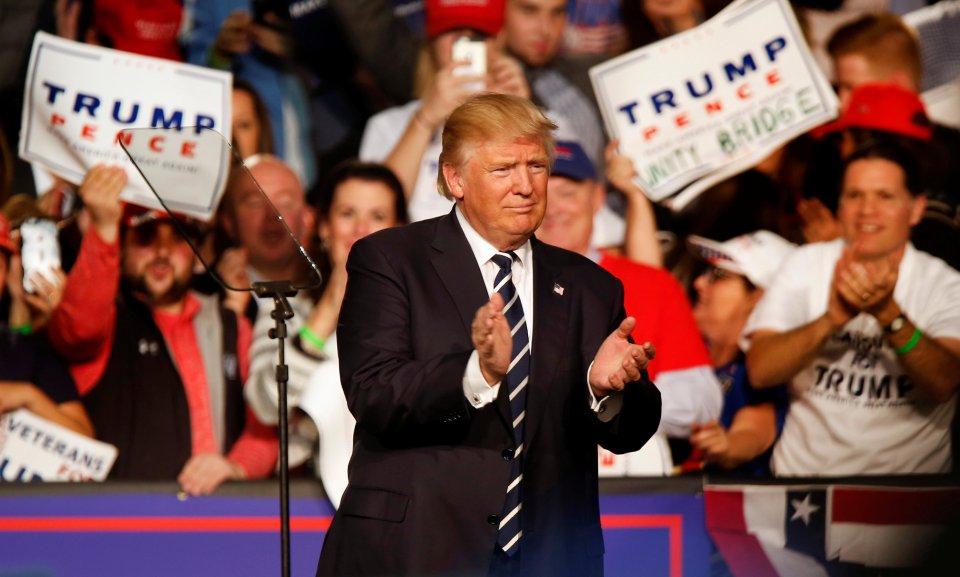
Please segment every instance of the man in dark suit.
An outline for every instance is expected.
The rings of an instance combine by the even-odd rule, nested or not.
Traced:
[[[627,338],[636,321],[625,317],[621,282],[582,256],[538,242],[533,235],[544,214],[554,127],[530,101],[512,96],[488,94],[472,98],[452,113],[444,128],[438,188],[457,203],[449,215],[374,234],[354,244],[348,263],[349,278],[338,327],[342,384],[357,423],[349,484],[325,541],[317,576],[386,575],[601,576],[603,547],[598,504],[597,443],[617,453],[637,450],[658,429],[661,397],[644,370],[654,352],[651,344],[635,345]]]

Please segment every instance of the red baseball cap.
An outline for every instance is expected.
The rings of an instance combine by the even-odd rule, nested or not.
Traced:
[[[490,36],[496,35],[502,27],[504,22],[505,6],[504,0],[426,0],[425,7],[425,28],[427,38],[434,38],[442,33],[457,29],[473,29]]]
[[[179,47],[178,38],[183,18],[183,2],[179,0],[153,0],[149,2],[132,2],[128,0],[94,0],[93,23],[98,32],[110,39],[113,48],[133,53],[179,61],[183,60]]]
[[[923,102],[917,92],[892,84],[865,84],[858,87],[852,92],[847,109],[838,119],[821,127],[817,131],[821,136],[849,128],[859,128],[879,130],[927,141],[931,140],[933,128]]]
[[[17,251],[11,238],[11,229],[10,222],[2,212],[0,212],[0,248],[14,255]]]
[[[133,204],[127,203],[124,206],[122,218],[121,222],[128,227],[135,228],[148,223],[158,221],[167,221],[171,220],[170,214],[163,210],[152,209]],[[206,224],[199,220],[185,215],[177,213],[173,213],[175,218],[183,225],[195,233],[203,233],[206,229]]]

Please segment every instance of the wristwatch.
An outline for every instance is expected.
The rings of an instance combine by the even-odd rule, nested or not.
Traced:
[[[892,334],[898,332],[907,323],[907,318],[902,314],[900,314],[891,321],[888,325],[882,326],[883,334]]]

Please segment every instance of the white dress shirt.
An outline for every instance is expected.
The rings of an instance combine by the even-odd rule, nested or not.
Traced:
[[[529,240],[513,251],[516,255],[512,265],[512,280],[516,288],[524,314],[532,355],[534,328],[533,286],[533,253],[531,244]],[[494,283],[500,267],[491,260],[499,251],[478,233],[465,218],[458,205],[455,211],[456,216],[474,255],[481,272],[488,295],[493,295]],[[463,388],[465,396],[472,406],[478,409],[494,401],[499,391],[500,383],[492,385],[483,377],[480,365],[478,352],[474,350],[469,360],[463,379]],[[615,393],[598,400],[589,385],[589,368],[586,383],[590,398],[590,408],[599,413],[606,413],[603,420],[610,419],[619,412],[620,395]],[[605,406],[613,396],[618,399]]]

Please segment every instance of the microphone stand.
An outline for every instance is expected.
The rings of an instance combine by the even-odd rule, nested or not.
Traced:
[[[266,281],[252,283],[253,290],[258,298],[273,298],[274,310],[270,313],[276,324],[268,333],[270,338],[278,340],[278,362],[276,366],[276,377],[278,393],[279,459],[279,473],[281,532],[281,577],[290,577],[290,538],[289,493],[288,434],[287,396],[288,368],[285,362],[285,350],[284,345],[287,334],[286,321],[295,315],[287,299],[296,295],[298,291],[290,281]]]
[[[156,188],[157,174],[149,179],[138,161],[136,151],[131,152],[128,146],[130,141],[119,139],[120,145],[165,211],[171,216],[174,225],[207,271],[227,290],[252,290],[258,298],[273,298],[274,310],[270,313],[276,324],[268,333],[270,338],[278,340],[278,362],[276,368],[276,378],[278,391],[279,469],[281,524],[281,563],[282,577],[290,577],[289,471],[288,455],[288,424],[287,401],[288,368],[285,362],[284,341],[287,335],[286,320],[293,317],[294,313],[287,299],[296,295],[298,290],[291,281],[276,281],[254,282],[250,289],[240,289],[229,286],[208,265],[197,246]],[[206,127],[196,127],[196,134],[200,135],[205,151],[214,145],[221,161],[220,168],[222,172],[228,166],[222,163],[232,157],[233,161],[244,168],[242,174],[255,184],[267,206],[272,207],[278,219],[318,278],[314,286],[318,286],[322,278],[317,266],[286,224],[282,216],[273,205],[235,151],[230,153],[232,146],[218,132]],[[169,133],[169,129],[156,129]],[[310,290],[313,286],[301,287]]]

